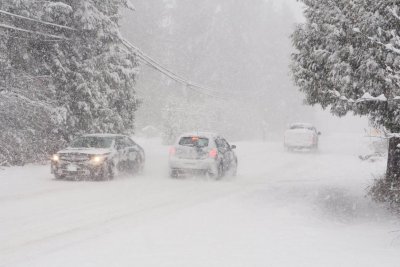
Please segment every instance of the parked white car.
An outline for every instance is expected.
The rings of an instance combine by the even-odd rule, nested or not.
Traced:
[[[236,175],[238,161],[234,151],[236,146],[229,144],[223,137],[213,133],[203,133],[195,132],[181,135],[170,149],[169,166],[170,164],[170,177],[178,177],[187,173],[194,174],[204,174],[218,179],[225,175],[229,171],[232,175]]]
[[[306,123],[294,123],[289,126],[289,129],[286,130],[284,134],[284,145],[286,150],[291,151],[295,149],[305,149],[303,148],[314,150],[318,150],[319,135],[321,135],[312,124]]]

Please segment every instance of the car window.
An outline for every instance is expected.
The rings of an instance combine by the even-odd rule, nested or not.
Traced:
[[[226,149],[230,149],[230,146],[228,142],[224,139],[222,139],[223,144]]]
[[[121,149],[126,147],[126,143],[124,142],[124,138],[122,137],[117,137],[115,142],[116,146],[117,149]]]
[[[229,147],[228,143],[222,138],[217,138],[216,140],[216,144],[219,149],[228,149]]]
[[[290,129],[305,129],[315,131],[317,130],[315,128],[310,126],[304,125],[298,124],[300,125],[294,125],[290,126],[289,130]]]
[[[107,148],[111,147],[112,142],[114,138],[109,137],[93,136],[84,136],[76,139],[71,142],[70,147],[75,148]]]
[[[129,138],[127,137],[125,137],[124,140],[125,145],[128,147],[132,147],[136,145],[136,143]]]
[[[185,146],[202,147],[207,147],[209,143],[209,139],[208,138],[192,136],[190,137],[181,137],[179,141],[179,145]]]

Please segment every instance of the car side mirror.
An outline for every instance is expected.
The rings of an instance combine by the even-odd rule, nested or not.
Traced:
[[[231,145],[231,149],[236,149],[236,145]]]

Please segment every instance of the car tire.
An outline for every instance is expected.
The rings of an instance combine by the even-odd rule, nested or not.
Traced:
[[[169,172],[169,177],[172,178],[178,178],[179,177],[178,172],[178,171],[174,169],[170,169]]]
[[[144,166],[143,162],[141,158],[139,158],[135,160],[132,164],[132,169],[133,175],[135,175],[143,173]]]
[[[211,171],[211,170],[208,171],[208,175],[209,177],[214,179],[217,180],[221,179],[224,175],[224,172],[223,165],[221,162],[217,167],[217,171],[216,173]]]
[[[289,146],[285,146],[285,151],[290,152],[294,151],[293,150],[293,148]]]
[[[115,169],[113,165],[114,164],[107,164],[104,169],[102,173],[99,178],[101,179],[99,180],[108,181],[113,180],[115,176]]]
[[[315,144],[311,147],[311,150],[314,152],[318,151],[318,143],[317,143]]]
[[[237,170],[238,164],[237,160],[236,160],[233,166],[232,165],[230,172],[231,170],[231,176],[236,177],[237,175]]]
[[[61,180],[65,178],[65,176],[60,175],[56,173],[54,173],[54,176],[56,180]]]

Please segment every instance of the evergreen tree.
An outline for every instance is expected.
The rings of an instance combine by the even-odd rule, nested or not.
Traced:
[[[312,105],[319,104],[324,108],[330,107],[332,114],[342,116],[349,112],[359,115],[367,115],[377,127],[384,127],[392,133],[398,133],[400,129],[399,75],[400,45],[400,21],[398,11],[399,3],[389,0],[376,1],[366,0],[349,1],[345,0],[304,0],[306,22],[298,27],[293,35],[293,43],[297,50],[293,55],[293,72],[296,83],[305,94],[307,103]],[[400,177],[397,165],[400,158],[396,155],[398,138],[392,138],[389,150],[389,157],[387,175],[387,181],[398,181]]]
[[[134,89],[138,66],[136,57],[124,48],[119,30],[119,8],[124,7],[132,7],[128,0],[85,0],[41,1],[5,0],[0,3],[0,9],[26,17],[66,26],[75,30],[44,25],[33,21],[15,18],[5,15],[0,16],[1,21],[11,26],[26,29],[33,32],[40,32],[48,35],[26,34],[14,30],[5,32],[5,37],[0,40],[0,54],[1,80],[0,84],[6,93],[0,96],[0,107],[8,107],[0,110],[0,118],[7,122],[0,124],[9,132],[21,132],[0,137],[0,143],[17,144],[6,151],[0,151],[0,161],[12,164],[34,161],[43,157],[76,135],[93,132],[132,133],[134,129],[134,116],[138,103]],[[49,34],[63,37],[68,40],[48,38]],[[31,148],[29,154],[16,147]],[[19,98],[15,101],[9,101],[10,94]]]

